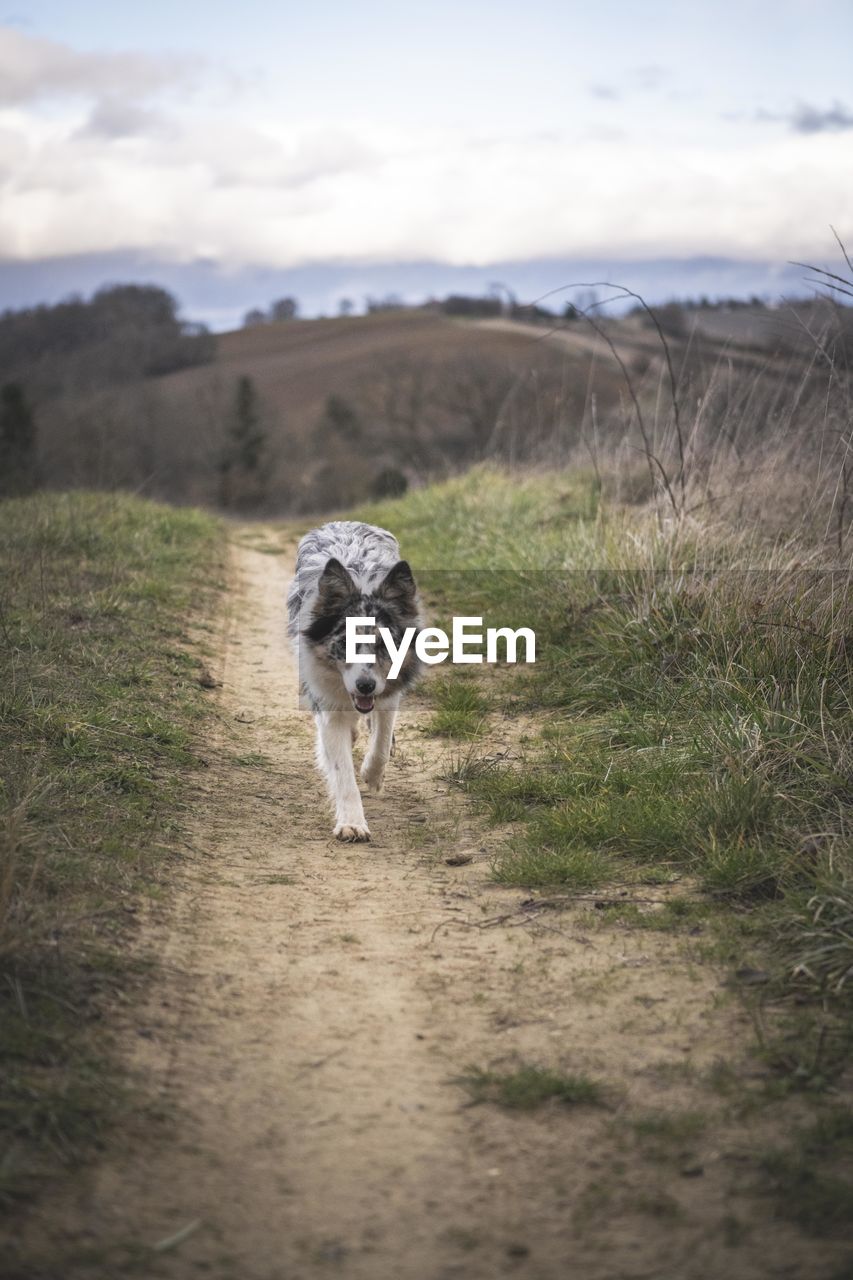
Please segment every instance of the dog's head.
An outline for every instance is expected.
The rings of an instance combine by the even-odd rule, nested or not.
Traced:
[[[357,711],[365,715],[373,710],[376,699],[402,691],[414,679],[419,664],[411,645],[397,678],[390,680],[391,657],[379,633],[379,627],[390,631],[395,647],[399,646],[406,627],[419,626],[419,604],[416,584],[407,561],[398,561],[378,584],[365,591],[355,581],[345,566],[333,557],[326,564],[320,577],[310,623],[302,634],[317,659],[329,670],[336,670]],[[360,646],[375,654],[375,663],[346,663],[346,620],[350,617],[373,617],[376,621],[374,635],[368,627],[360,627]]]

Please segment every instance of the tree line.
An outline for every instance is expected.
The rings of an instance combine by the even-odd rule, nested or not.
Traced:
[[[58,303],[0,313],[0,495],[31,491],[40,481],[36,419],[37,409],[64,396],[86,394],[107,387],[134,383],[146,378],[213,361],[216,353],[215,339],[205,326],[188,322],[179,316],[177,300],[160,287],[130,284],[104,286],[87,299],[75,295]]]

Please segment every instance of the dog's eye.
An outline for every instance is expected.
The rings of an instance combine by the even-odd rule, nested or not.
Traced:
[[[303,634],[311,641],[319,643],[326,639],[334,630],[340,621],[340,614],[320,614],[314,618]]]

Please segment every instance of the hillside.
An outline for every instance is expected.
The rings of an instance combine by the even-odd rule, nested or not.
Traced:
[[[664,452],[672,446],[673,388],[682,404],[704,404],[700,419],[716,439],[721,421],[735,418],[739,435],[749,435],[815,387],[809,364],[818,348],[811,335],[827,318],[802,311],[785,317],[761,308],[683,308],[673,304],[655,312],[670,348],[671,370],[654,320],[642,312],[610,320],[593,310],[589,319],[528,323],[521,318],[459,319],[428,309],[396,309],[358,317],[270,322],[219,336],[211,362],[118,384],[71,385],[37,403],[41,472],[48,487],[126,488],[160,498],[261,514],[316,512],[395,492],[486,459],[553,464],[605,447],[622,451],[633,466],[637,452]],[[792,432],[808,430],[808,414],[789,424]]]
[[[434,374],[457,375],[460,365],[484,362],[516,372],[551,368],[555,362],[549,350],[531,351],[530,332],[507,331],[454,320],[431,312],[399,310],[360,317],[279,322],[243,329],[220,336],[215,368],[187,370],[160,381],[164,392],[188,404],[215,381],[221,384],[244,374],[253,378],[268,415],[285,427],[288,435],[299,439],[310,432],[322,414],[328,395],[335,394],[353,400],[362,400],[372,391],[380,405],[382,393],[388,394],[401,373],[417,368]]]
[[[391,466],[410,480],[480,458],[487,451],[496,421],[511,392],[513,420],[534,418],[550,433],[555,414],[583,414],[588,357],[568,376],[564,356],[530,340],[527,333],[492,332],[426,312],[397,311],[360,318],[272,323],[222,335],[213,363],[126,385],[69,390],[37,405],[43,472],[49,486],[126,487],[175,501],[223,502],[220,462],[233,427],[238,384],[248,377],[264,442],[257,474],[243,478],[225,505],[278,511],[301,510],[364,497],[375,475]],[[331,421],[321,422],[331,405]]]

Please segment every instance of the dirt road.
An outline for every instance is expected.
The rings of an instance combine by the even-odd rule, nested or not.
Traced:
[[[311,724],[297,707],[295,670],[284,635],[283,605],[290,561],[270,532],[244,531],[234,540],[232,588],[218,654],[218,726],[205,752],[211,765],[195,798],[183,872],[171,902],[151,915],[143,941],[163,962],[146,1007],[121,1014],[127,1059],[164,1118],[116,1135],[97,1170],[42,1211],[40,1229],[62,1276],[154,1275],[242,1280],[307,1280],[334,1275],[360,1280],[484,1280],[505,1274],[534,1279],[794,1276],[805,1244],[738,1192],[738,1122],[718,1122],[711,1136],[692,1138],[654,1158],[636,1146],[633,1118],[661,1110],[696,1113],[716,1104],[700,1080],[746,1031],[736,1004],[718,1004],[721,976],[667,934],[599,925],[590,907],[557,913],[520,908],[527,894],[489,883],[489,835],[440,777],[444,748],[419,731],[416,699],[405,714],[384,796],[366,801],[373,843],[347,847],[334,842],[321,783],[313,768]],[[603,1084],[605,1106],[545,1105],[534,1112],[511,1112],[488,1102],[475,1106],[457,1078],[471,1067],[511,1070],[522,1061],[591,1076]],[[474,855],[466,866],[445,865],[460,849]],[[492,744],[509,749],[512,724]]]
[[[544,341],[571,354],[594,353],[606,362],[614,358],[604,339],[591,328],[574,325],[561,329],[559,321],[550,329],[506,318],[473,321],[478,328],[488,331],[510,333],[525,337],[532,342]],[[771,352],[741,347],[725,336],[715,338],[703,328],[699,334],[706,356],[716,349],[716,358],[726,366],[742,370],[767,371]],[[635,329],[627,333],[612,330],[609,335],[616,351],[630,371],[639,357],[663,366],[664,350],[657,332]],[[796,380],[802,378],[802,371],[787,358],[780,358],[774,365],[774,376]],[[669,343],[677,354],[683,342],[670,336]],[[599,319],[607,318],[602,314]]]

